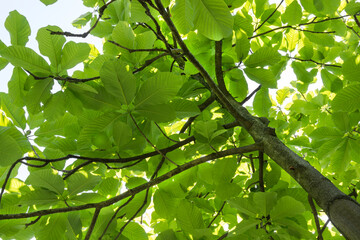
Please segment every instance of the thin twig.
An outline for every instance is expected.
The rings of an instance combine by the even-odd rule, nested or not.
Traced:
[[[98,218],[98,216],[101,210],[100,206],[99,208],[96,208],[92,219],[91,223],[89,227],[86,235],[84,239],[87,240],[89,240],[94,229],[96,222]]]
[[[61,35],[69,37],[77,37],[86,38],[90,33],[97,25],[103,15],[105,10],[111,3],[117,1],[115,0],[111,0],[111,1],[107,3],[100,8],[99,9],[99,15],[96,21],[92,27],[87,31],[81,34],[76,34],[69,32],[54,31],[47,29],[49,30],[51,35]]]
[[[78,83],[82,83],[94,80],[100,79],[100,76],[98,76],[90,78],[86,78],[82,79],[70,77],[69,76],[65,77],[55,76],[51,75],[44,77],[39,77],[29,71],[25,69],[24,70],[32,76],[36,80],[43,80],[48,78],[52,78],[52,79],[64,81],[69,82]]]
[[[150,188],[150,187],[146,189],[145,197],[142,204],[133,215],[133,216],[130,217],[124,225],[123,225],[118,234],[115,238],[116,240],[120,236],[125,229],[126,227],[137,215],[144,207],[147,204],[148,200],[147,200]],[[151,180],[153,180],[157,175],[163,164],[165,160],[165,157],[162,157],[162,158],[153,174],[150,179]]]
[[[142,131],[138,125],[136,121],[130,112],[129,114],[136,127],[140,133],[149,144],[162,156],[168,160],[168,161],[177,166],[179,166],[178,164],[174,162],[170,159],[154,145],[146,136]]]
[[[267,34],[278,30],[290,28],[299,31],[312,33],[319,34],[326,34],[335,33],[335,31],[324,31],[326,32],[314,31],[305,29],[301,29],[293,26],[287,25],[285,26],[283,26],[275,28],[259,34],[249,37],[247,38],[250,39],[262,36]]]
[[[121,45],[114,41],[110,40],[107,41],[117,46],[126,50],[130,53],[137,52],[157,52],[159,51],[164,52],[168,52],[166,51],[168,50],[159,48],[147,49],[131,49]]]
[[[217,212],[217,214],[216,214],[208,225],[207,228],[210,228],[212,224],[220,214],[224,207],[226,203],[226,201],[224,201],[220,208]]]
[[[157,127],[164,137],[173,142],[177,142],[175,143],[179,142],[179,141],[172,139],[165,134],[165,133],[161,128],[156,122],[154,122]]]
[[[135,69],[132,73],[134,74],[141,71],[152,64],[152,63],[161,58],[170,54],[166,52],[167,53],[163,53],[155,57],[145,61],[144,65],[143,65],[139,68]]]
[[[109,221],[104,230],[102,234],[99,238],[99,240],[103,239],[102,238],[106,233],[112,222],[113,221],[120,210],[131,202],[135,196],[136,195],[131,195],[129,199],[123,204],[117,208],[117,209],[110,220]]]
[[[215,101],[215,97],[212,95],[207,99],[202,103],[203,104],[198,105],[198,107],[200,111],[201,112],[209,106]],[[195,115],[197,116],[190,117],[186,123],[183,126],[180,131],[180,133],[184,133],[186,130],[196,118],[199,115]]]
[[[261,28],[276,12],[280,6],[283,2],[285,0],[281,0],[281,1],[277,6],[273,12],[257,27],[254,31],[255,32]]]
[[[314,64],[320,65],[326,67],[335,67],[339,68],[343,67],[338,65],[332,64],[326,64],[317,62],[311,59],[302,59],[295,57],[289,57],[290,59],[294,59],[294,60],[306,62],[306,61],[316,63]]]
[[[31,225],[35,224],[37,222],[41,219],[41,216],[38,216],[36,219],[27,224],[25,224],[25,229]]]
[[[323,240],[322,233],[320,226],[319,220],[316,208],[313,201],[312,197],[309,194],[308,196],[308,201],[312,210],[312,213],[314,217],[316,227],[318,234],[318,238],[316,239],[320,240]]]
[[[253,95],[261,89],[262,85],[260,85],[252,92],[240,102],[240,105],[242,105],[252,98]]]

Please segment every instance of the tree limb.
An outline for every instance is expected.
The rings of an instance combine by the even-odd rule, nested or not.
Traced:
[[[41,210],[33,212],[22,213],[12,214],[0,214],[0,220],[7,219],[19,219],[32,217],[43,216],[57,213],[77,211],[82,210],[94,208],[101,208],[109,206],[117,202],[130,196],[138,193],[150,187],[154,186],[183,172],[184,171],[211,160],[221,158],[232,155],[256,151],[260,150],[261,146],[258,144],[254,144],[246,146],[237,148],[228,149],[220,152],[210,154],[206,156],[198,158],[194,160],[184,164],[146,183],[133,188],[121,194],[107,200],[101,202],[95,203],[91,203],[72,207],[49,209]]]

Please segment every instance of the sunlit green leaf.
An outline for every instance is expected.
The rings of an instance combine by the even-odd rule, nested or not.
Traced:
[[[292,25],[299,24],[302,17],[302,11],[301,7],[298,3],[297,1],[292,1],[292,3],[288,6],[286,8],[285,13],[281,15],[282,22],[287,23],[290,25]]]
[[[41,54],[45,55],[45,56],[49,57],[51,64],[56,67],[60,64],[62,55],[62,47],[66,40],[64,36],[56,35],[52,35],[49,30],[54,31],[62,31],[59,27],[53,26],[49,26],[39,29],[39,30],[36,38],[38,42]]]
[[[10,33],[11,43],[13,45],[18,45],[25,46],[28,41],[28,38],[31,33],[30,27],[28,22],[26,18],[20,14],[15,10],[11,12],[10,12],[5,22],[5,27],[8,31]]]
[[[0,55],[4,57],[6,59],[12,64],[17,67],[21,67],[35,74],[36,73],[51,74],[50,68],[47,62],[33,50],[32,49],[21,46],[10,46],[0,51]]]
[[[136,82],[135,78],[131,72],[128,68],[123,62],[119,61],[109,61],[105,62],[100,72],[100,76],[104,84],[106,90],[112,94],[117,97],[122,104],[129,105],[134,97],[136,89]]]
[[[84,43],[76,43],[71,41],[66,43],[63,49],[63,54],[61,58],[61,69],[63,70],[70,69],[74,67],[81,62],[88,58],[90,52],[90,48],[88,44]]]
[[[207,37],[212,40],[216,40],[217,41],[229,36],[232,34],[233,19],[224,1],[222,0],[193,0],[193,5],[195,13],[195,18],[194,23],[199,32]]]
[[[350,112],[360,108],[360,97],[359,99],[360,93],[360,84],[355,84],[349,86],[338,92],[331,105],[335,111],[343,111]]]
[[[193,20],[194,22],[194,10],[192,4],[190,0],[177,0],[175,5],[171,8],[171,12],[173,16],[173,20],[175,25],[178,29],[180,33],[185,34],[186,34],[195,27],[194,26]]]

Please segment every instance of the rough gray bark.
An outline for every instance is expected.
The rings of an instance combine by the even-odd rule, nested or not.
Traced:
[[[220,102],[233,116],[239,124],[246,129],[256,142],[262,144],[264,153],[266,154],[295,179],[309,194],[327,214],[334,225],[348,240],[360,240],[360,205],[342,192],[324,176],[306,161],[291,150],[286,146],[276,137],[274,129],[269,128],[261,119],[251,115],[249,112],[234,99],[225,95],[219,88],[208,73],[192,54],[186,46],[171,19],[169,15],[164,8],[160,0],[155,0],[160,13],[173,33],[174,37],[183,51],[188,60],[196,67]]]

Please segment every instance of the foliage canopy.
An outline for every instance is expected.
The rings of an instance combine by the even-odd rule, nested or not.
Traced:
[[[349,239],[356,239],[356,229],[337,220],[342,213],[332,207],[339,198],[359,216],[360,208],[356,200],[360,187],[360,96],[359,22],[360,2],[333,0],[283,0],[273,3],[261,0],[82,0],[85,6],[96,9],[80,15],[73,23],[73,27],[88,29],[82,34],[74,34],[54,26],[44,26],[35,34],[39,48],[34,50],[26,47],[31,31],[27,18],[16,11],[10,12],[5,24],[12,41],[7,45],[0,40],[0,70],[9,64],[14,66],[7,93],[1,93],[0,136],[0,182],[2,186],[0,198],[0,238],[5,239],[124,239],[132,240],[153,239],[316,239],[343,239],[340,232]],[[288,87],[277,88],[281,75],[288,68],[293,69],[297,79],[287,79]],[[102,52],[85,40],[89,34],[104,40]],[[30,174],[24,182],[17,177],[20,165],[26,166]],[[337,228],[329,228],[322,212],[326,213]],[[40,0],[48,6],[57,0]],[[70,41],[73,37],[84,38],[82,42]],[[248,89],[255,84],[259,86],[253,91]],[[313,84],[321,87],[314,91]]]

